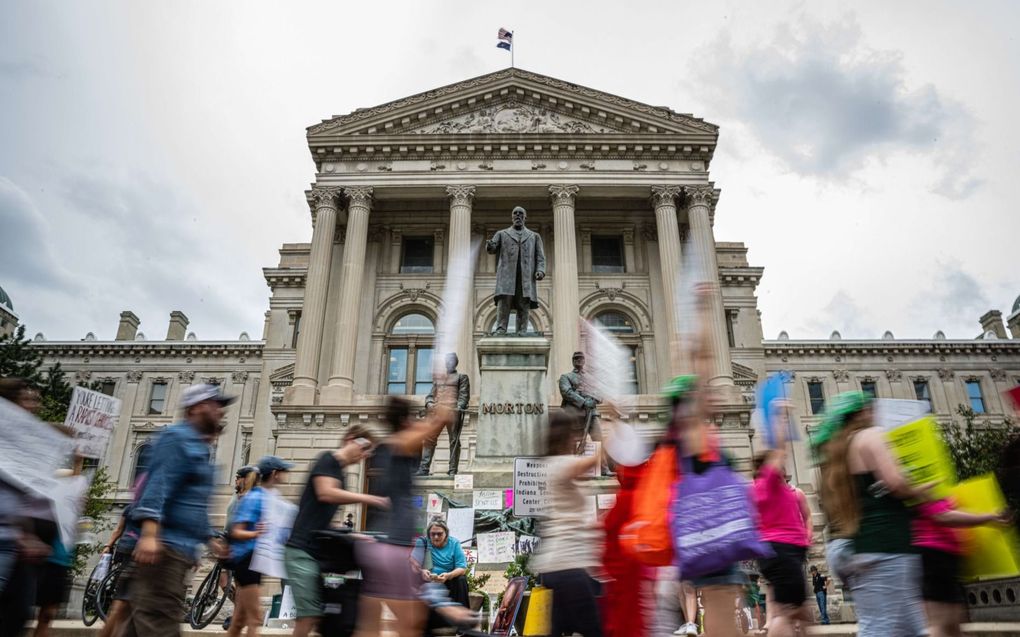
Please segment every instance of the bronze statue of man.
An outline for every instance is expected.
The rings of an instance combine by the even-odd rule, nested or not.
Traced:
[[[516,332],[519,336],[528,330],[530,310],[539,307],[536,281],[541,281],[545,276],[546,262],[542,240],[539,235],[525,227],[527,211],[519,205],[512,210],[512,226],[497,232],[486,244],[487,253],[498,254],[495,295],[494,300],[497,306],[497,324],[494,333],[498,335],[506,334],[511,309],[516,310]]]
[[[567,409],[574,409],[582,416],[584,424],[584,430],[579,445],[578,453],[583,451],[588,436],[594,441],[601,442],[603,438],[596,411],[597,406],[602,399],[591,394],[584,377],[585,356],[583,352],[578,351],[572,355],[572,371],[563,374],[559,377],[558,386],[562,398],[561,407]],[[609,467],[606,455],[602,455],[602,476],[614,475]]]
[[[438,394],[444,387],[456,391],[456,411],[453,419],[446,427],[450,445],[450,456],[448,470],[448,475],[454,475],[458,473],[461,448],[461,432],[470,397],[470,383],[468,375],[457,372],[459,360],[457,354],[451,352],[445,356],[446,375],[436,379],[424,402],[426,410],[431,409],[437,401]],[[439,433],[424,441],[420,465],[416,475],[421,476],[429,476]]]

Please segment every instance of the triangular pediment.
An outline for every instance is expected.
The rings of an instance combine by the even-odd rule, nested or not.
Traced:
[[[758,381],[758,376],[753,369],[735,362],[731,362],[734,381],[738,384],[754,384]]]
[[[713,143],[717,134],[717,127],[693,116],[674,112],[670,108],[652,106],[521,69],[507,69],[344,115],[339,115],[308,128],[309,141],[351,136],[498,135],[676,135]]]

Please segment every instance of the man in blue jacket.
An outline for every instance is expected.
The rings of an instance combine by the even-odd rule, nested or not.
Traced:
[[[166,428],[159,436],[153,449],[149,473],[142,494],[132,512],[131,517],[140,524],[141,531],[133,555],[137,568],[132,590],[132,616],[127,628],[127,637],[180,637],[179,623],[183,620],[187,573],[198,560],[200,545],[212,541],[214,551],[224,552],[225,548],[219,540],[210,540],[213,534],[208,517],[208,505],[214,489],[214,468],[211,455],[213,442],[223,429],[220,424],[226,407],[235,398],[223,396],[217,387],[205,383],[187,387],[180,400],[185,419]]]

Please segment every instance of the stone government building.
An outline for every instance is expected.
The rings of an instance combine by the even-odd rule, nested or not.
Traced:
[[[41,334],[34,341],[49,363],[58,361],[79,380],[102,381],[104,390],[124,400],[123,414],[105,460],[118,484],[118,499],[126,501],[153,434],[176,418],[175,405],[182,388],[194,382],[215,382],[242,399],[228,413],[227,428],[216,449],[224,504],[235,468],[271,452],[299,462],[289,490],[298,492],[308,460],[337,444],[344,428],[355,422],[378,425],[387,393],[424,397],[429,389],[436,329],[448,264],[508,225],[513,205],[528,208],[528,226],[543,235],[549,274],[538,285],[541,306],[532,312],[531,329],[551,338],[548,405],[558,405],[554,377],[570,368],[570,354],[578,347],[577,315],[603,324],[631,351],[632,422],[649,430],[661,425],[660,387],[679,370],[669,348],[677,324],[675,297],[685,246],[693,246],[698,268],[719,280],[719,293],[711,305],[712,384],[726,400],[718,417],[726,446],[745,469],[756,445],[749,424],[755,382],[774,370],[794,371],[792,392],[804,425],[812,426],[829,396],[859,388],[881,397],[927,399],[940,420],[951,418],[957,405],[966,403],[998,423],[1010,412],[1001,392],[1020,383],[1020,298],[1008,318],[1009,335],[999,311],[985,313],[977,338],[947,339],[940,331],[931,339],[844,340],[835,332],[829,340],[764,340],[755,292],[764,270],[748,263],[744,243],[716,242],[712,225],[720,193],[708,174],[719,128],[696,117],[640,103],[520,69],[508,69],[317,123],[306,131],[316,179],[307,195],[312,227],[310,243],[281,245],[279,264],[263,269],[271,293],[261,340],[202,341],[187,333],[188,321],[182,312],[172,312],[165,340],[145,339],[133,312],[122,312],[116,340],[47,341]],[[462,371],[470,375],[473,394],[463,436],[462,473],[470,472],[476,445],[479,377],[475,343],[493,328],[495,257],[481,252],[475,261],[463,335],[458,346]],[[790,466],[797,483],[812,494],[814,474],[802,442]],[[354,488],[371,488],[372,471],[357,467],[350,475]],[[446,434],[441,436],[434,473],[445,473]],[[428,489],[452,492],[452,480],[430,477]],[[362,527],[374,523],[354,507]]]

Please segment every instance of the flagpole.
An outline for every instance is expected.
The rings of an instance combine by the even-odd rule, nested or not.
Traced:
[[[515,68],[514,60],[515,46],[515,41],[514,37],[516,32],[512,32],[511,39],[511,69]]]

